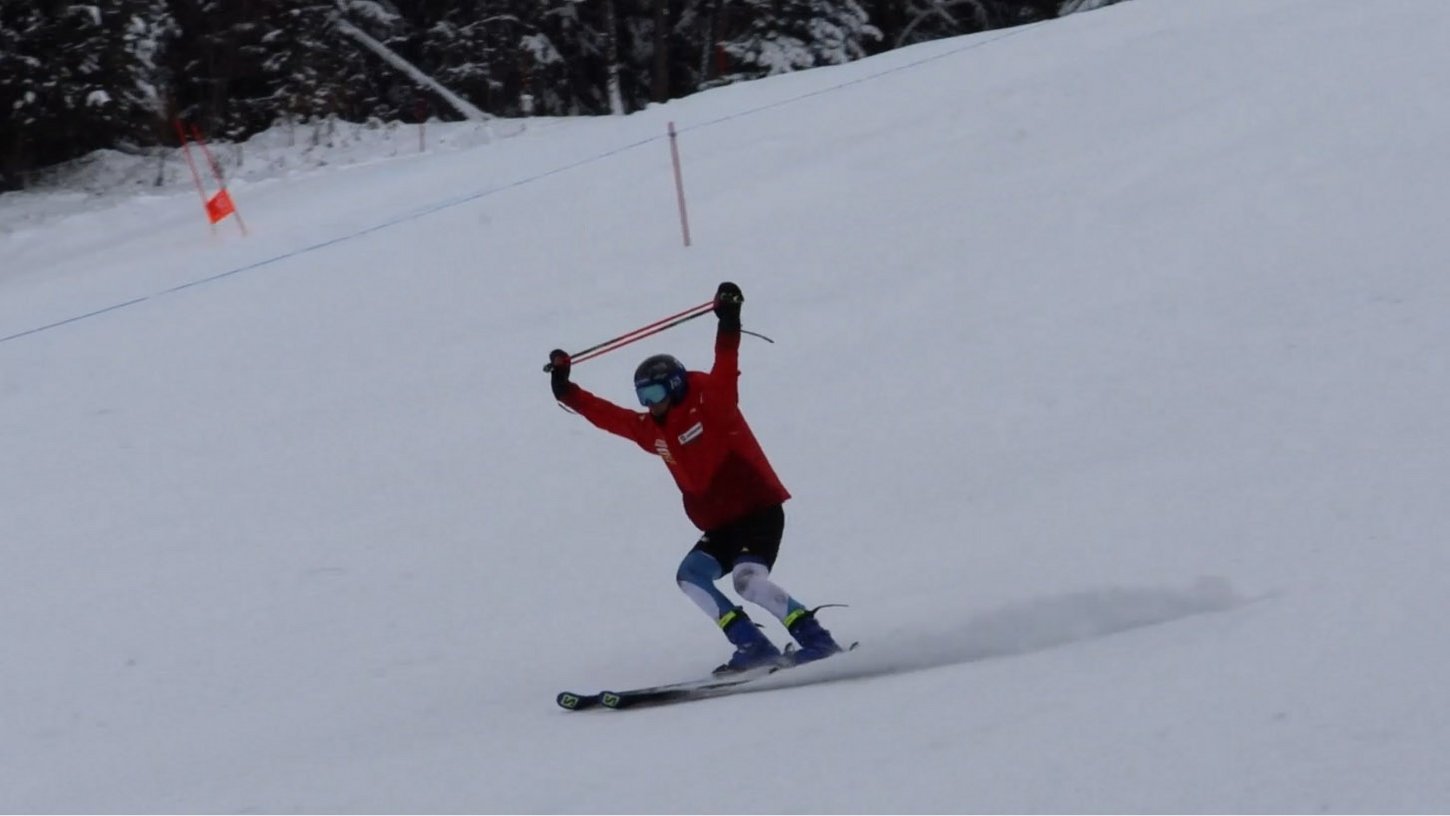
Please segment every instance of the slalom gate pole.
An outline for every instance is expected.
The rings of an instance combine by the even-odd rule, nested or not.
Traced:
[[[190,141],[180,120],[175,118],[174,123],[179,137],[186,161],[193,177],[204,211],[207,209],[207,198],[194,161],[190,151]],[[210,221],[211,230],[215,233],[215,221]]]
[[[685,193],[683,185],[680,157],[677,142],[677,133],[674,124],[671,120],[668,124],[668,135],[671,152],[674,178],[677,195],[677,205],[680,218],[683,244],[686,248],[690,247],[691,243]]]

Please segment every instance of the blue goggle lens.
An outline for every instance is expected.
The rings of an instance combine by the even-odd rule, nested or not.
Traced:
[[[667,385],[660,383],[648,383],[636,385],[636,393],[642,406],[651,406],[665,401],[669,395]]]

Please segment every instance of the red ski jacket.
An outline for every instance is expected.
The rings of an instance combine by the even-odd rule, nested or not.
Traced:
[[[701,531],[710,531],[764,509],[783,503],[790,497],[770,465],[738,407],[738,351],[741,334],[722,330],[716,336],[714,368],[708,373],[688,371],[686,396],[659,421],[647,412],[635,411],[618,406],[571,383],[562,402],[599,428],[635,442],[647,452],[661,456],[681,491],[686,514]]]

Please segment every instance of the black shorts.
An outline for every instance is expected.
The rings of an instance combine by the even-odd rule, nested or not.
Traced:
[[[726,574],[730,572],[740,559],[763,562],[769,569],[773,567],[777,558],[783,534],[784,516],[782,504],[774,506],[708,532],[699,539],[693,549],[703,552],[716,560]]]

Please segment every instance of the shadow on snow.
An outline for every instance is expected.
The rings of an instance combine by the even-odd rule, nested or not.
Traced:
[[[752,684],[746,692],[902,673],[1037,652],[1197,615],[1227,610],[1248,602],[1236,594],[1225,579],[1203,577],[1187,589],[1147,588],[1112,588],[1085,591],[1015,604],[973,617],[955,626],[949,620],[913,629],[910,633],[892,634],[885,643],[865,642],[861,650],[812,666],[808,666]]]

